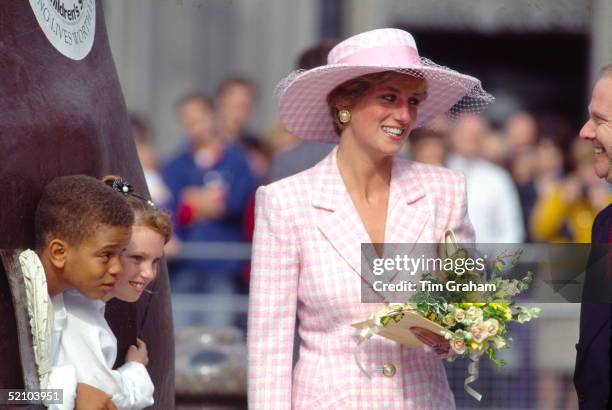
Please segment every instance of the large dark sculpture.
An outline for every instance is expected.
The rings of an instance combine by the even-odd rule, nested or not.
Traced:
[[[98,177],[107,174],[120,174],[129,180],[139,192],[146,192],[143,174],[137,159],[125,105],[108,42],[101,0],[96,1],[95,35],[92,49],[85,58],[77,61],[63,55],[47,40],[28,0],[3,2],[0,11],[0,245],[3,262],[0,266],[0,389],[23,388],[32,377],[32,356],[25,348],[27,323],[23,323],[23,309],[18,292],[8,282],[18,274],[10,262],[14,250],[33,247],[33,217],[36,204],[43,186],[56,176],[82,173]],[[119,342],[118,358],[121,363],[129,344],[134,344],[137,334],[147,343],[150,356],[149,371],[155,385],[155,409],[174,409],[174,348],[168,276],[165,270],[158,275],[153,295],[146,295],[136,304],[109,302],[106,315]],[[84,3],[80,1],[64,1],[76,7]],[[40,0],[31,3],[54,3]]]

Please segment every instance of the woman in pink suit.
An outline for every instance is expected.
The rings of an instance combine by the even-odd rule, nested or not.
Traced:
[[[419,57],[414,39],[409,33],[395,29],[381,29],[360,34],[341,42],[329,53],[327,65],[291,75],[279,85],[281,120],[290,133],[306,139],[339,144],[328,156],[312,168],[257,190],[248,332],[249,366],[249,408],[254,409],[449,409],[456,407],[440,357],[430,349],[410,349],[376,335],[358,348],[352,323],[362,321],[381,305],[361,303],[360,243],[438,243],[446,229],[452,229],[461,242],[473,242],[473,231],[467,215],[464,177],[445,168],[426,165],[395,157],[413,129],[439,114],[477,111],[493,99],[481,89],[479,80],[438,65]],[[293,347],[296,315],[299,320],[299,359],[293,368]],[[436,340],[424,334],[424,342],[434,346]],[[381,244],[376,250],[380,256],[385,251]]]

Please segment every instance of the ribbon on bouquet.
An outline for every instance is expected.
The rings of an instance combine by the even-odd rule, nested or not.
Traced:
[[[357,350],[354,355],[355,360],[358,366],[363,373],[369,378],[371,378],[371,375],[366,369],[361,362],[359,358],[359,354],[363,343],[384,329],[384,326],[381,322],[380,316],[382,311],[380,311],[370,315],[368,319],[372,324],[361,329],[359,333],[357,346]],[[406,309],[393,312],[386,312],[383,314],[391,317],[402,314],[411,309]],[[379,370],[379,368],[375,368],[374,370]]]
[[[479,393],[469,385],[477,380],[479,376],[479,362],[480,355],[470,358],[471,361],[468,366],[468,372],[469,376],[464,380],[464,390],[471,396],[475,399],[479,401],[482,399],[482,394]]]
[[[359,354],[363,343],[368,340],[373,336],[377,334],[382,330],[384,326],[380,322],[380,320],[374,312],[368,319],[372,322],[371,326],[364,327],[360,332],[358,337],[357,350],[354,355],[356,363],[361,371],[369,378],[371,378],[370,374],[365,368],[361,362],[359,358]]]

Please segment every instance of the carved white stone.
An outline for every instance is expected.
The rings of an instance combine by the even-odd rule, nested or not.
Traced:
[[[24,281],[27,299],[27,308],[32,335],[33,343],[33,348],[39,379],[41,389],[47,388],[49,375],[51,368],[49,355],[53,322],[53,307],[49,297],[44,269],[40,260],[34,251],[30,250],[25,250],[19,256],[19,260]]]

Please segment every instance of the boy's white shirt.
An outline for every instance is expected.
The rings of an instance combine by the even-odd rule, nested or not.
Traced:
[[[51,365],[51,371],[49,375],[47,389],[61,389],[63,393],[62,403],[48,405],[49,409],[54,410],[75,409],[75,404],[77,383],[76,368],[70,363],[58,364],[59,349],[63,333],[66,326],[67,316],[62,294],[61,293],[51,298],[53,309],[53,320],[49,358]]]
[[[89,299],[75,290],[64,292],[64,302],[66,314],[66,325],[63,329],[57,359],[54,363],[58,366],[69,365],[74,366],[77,382],[88,384],[101,390],[112,396],[113,403],[121,410],[139,410],[154,404],[153,398],[154,386],[145,366],[136,362],[127,362],[116,370],[112,370],[117,354],[117,341],[104,317],[105,302]]]
[[[47,283],[42,264],[38,256],[33,250],[27,249],[18,256],[25,282],[30,323],[32,332],[33,346],[40,384],[40,388],[53,389],[59,389],[63,391],[62,404],[54,405],[45,404],[52,410],[67,409],[73,409],[75,404],[76,390],[77,385],[75,368],[71,364],[57,365],[56,359],[58,354],[62,333],[66,323],[66,313],[63,301],[63,295],[59,294],[51,299],[47,292]]]
[[[69,291],[50,298],[52,308],[46,312],[51,323],[48,343],[41,353],[47,353],[48,357],[42,357],[42,363],[47,362],[51,364],[46,386],[40,386],[49,389],[60,389],[64,392],[62,404],[46,404],[50,410],[71,410],[75,408],[76,390],[78,382],[89,384],[111,395],[114,403],[119,409],[136,410],[152,405],[154,387],[146,368],[140,363],[127,363],[116,370],[112,370],[116,355],[116,339],[104,317],[104,302],[91,300],[76,291]],[[41,281],[41,287],[46,288],[45,276],[37,275],[36,271],[43,271],[41,261],[32,249],[20,253],[21,270],[30,277]],[[44,292],[36,297],[48,298],[48,294]],[[42,318],[29,318],[34,321]]]

